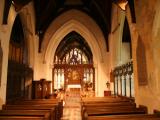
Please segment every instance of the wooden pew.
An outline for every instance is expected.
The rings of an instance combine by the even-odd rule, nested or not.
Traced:
[[[96,97],[94,98],[86,98],[81,100],[83,100],[82,105],[82,115],[83,120],[160,120],[160,116],[156,115],[157,114],[151,115],[145,113],[147,113],[147,109],[146,108],[141,106],[138,108],[136,108],[136,103],[135,105],[134,100],[129,99],[121,97],[105,97],[107,98],[101,97]]]
[[[117,114],[115,115],[128,114],[144,114],[147,112],[140,108],[129,108],[125,107],[117,108],[119,107],[113,108],[111,107],[107,109],[105,107],[104,109],[102,108],[96,109],[98,108],[92,109],[86,109],[86,111],[89,117],[90,116],[94,116],[92,115],[96,116],[97,114],[97,116],[102,115],[113,115]]]
[[[56,110],[56,115],[60,118],[62,116],[63,112],[63,102],[58,100],[59,99],[32,99],[34,100],[29,100],[15,101],[9,104],[16,105],[39,105],[44,104],[48,105],[52,105],[56,108],[55,112]]]
[[[156,115],[142,114],[134,114],[132,115],[118,115],[104,116],[88,116],[87,120],[160,120],[160,117]]]
[[[100,107],[105,106],[120,106],[118,107],[123,106],[136,106],[136,104],[131,102],[117,102],[113,103],[109,102],[108,104],[108,102],[102,103],[94,103],[90,102],[92,103],[83,103],[81,104],[85,107],[95,107],[102,106]]]
[[[3,113],[0,113],[1,116],[5,117],[5,119],[7,119],[7,115],[6,117],[8,111],[10,111],[10,114],[9,112],[8,117],[15,117],[19,119],[18,117],[23,115],[23,117],[28,116],[28,118],[31,114],[32,117],[37,116],[35,117],[39,117],[43,116],[43,119],[48,120],[50,120],[50,119],[44,117],[44,114],[38,112],[45,110],[43,111],[49,111],[50,116],[51,120],[55,120],[60,120],[61,115],[62,117],[63,109],[63,105],[62,101],[61,101],[57,99],[34,99],[32,100],[22,100],[10,101],[7,105],[3,105],[2,109]],[[28,111],[35,111],[31,113],[29,112],[26,115],[25,111],[27,112]],[[17,111],[22,111],[19,113],[17,113]]]
[[[0,120],[44,120],[44,118],[42,117],[36,117],[22,116],[0,116]]]
[[[82,110],[83,108],[82,115],[83,119],[87,117],[85,116],[101,116],[112,115],[116,115],[133,114],[143,114],[147,113],[147,112],[146,108],[140,107],[141,108],[136,108],[136,104],[131,100],[126,98],[114,97],[105,97],[107,98],[101,97],[94,97],[96,98],[83,99],[83,105]]]
[[[44,120],[54,120],[51,118],[50,111],[48,110],[0,110],[0,116],[19,116],[34,117],[43,117]]]
[[[82,99],[82,100],[85,104],[96,103],[110,103],[123,102],[132,102],[128,99],[116,98],[106,98],[108,99],[104,98],[99,99],[101,98],[96,99],[98,98],[93,99],[95,98],[90,99],[92,98],[88,99]]]
[[[4,110],[49,110],[51,115],[51,118],[55,118],[52,120],[58,120],[61,119],[57,116],[56,116],[55,112],[56,114],[55,110],[56,110],[54,106],[48,105],[3,105],[2,108]]]

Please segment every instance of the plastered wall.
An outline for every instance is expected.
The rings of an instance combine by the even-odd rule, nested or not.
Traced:
[[[124,15],[120,14],[120,11],[119,14],[120,16],[126,16],[128,21],[131,35],[132,48],[132,52],[134,68],[134,74],[135,94],[135,98],[137,105],[144,105],[148,107],[148,113],[152,113],[154,109],[156,109],[160,110],[159,103],[160,103],[159,92],[160,86],[159,71],[160,73],[159,64],[160,64],[159,59],[159,51],[160,45],[158,41],[159,41],[159,28],[160,24],[159,15],[160,11],[159,10],[160,6],[160,2],[157,0],[149,1],[151,0],[144,0],[140,1],[136,0],[135,1],[136,22],[137,23],[132,23],[131,17],[130,10],[129,6],[125,7],[127,8]],[[139,59],[137,53],[141,51],[137,51],[138,41],[139,36],[140,37],[144,46],[145,52],[145,58],[140,58],[146,62],[147,80],[147,84],[143,85],[139,84],[138,74],[137,73],[140,66],[137,65],[137,59]],[[120,62],[120,61],[121,60],[116,57],[120,56],[121,56],[120,52],[117,56],[116,50],[114,50],[110,53],[112,54],[111,61],[115,61]],[[119,38],[119,34],[120,36],[122,32],[117,30],[118,33],[112,34],[112,40],[115,41]],[[112,47],[115,46],[117,50],[120,49],[118,45],[111,44]],[[112,21],[116,21],[116,16],[112,13],[113,14]],[[115,22],[112,22],[112,27],[115,26]],[[113,12],[116,10],[116,7],[113,7]],[[112,66],[113,66],[117,63],[112,62]],[[123,21],[123,17],[119,18]],[[145,68],[141,68],[142,70]]]

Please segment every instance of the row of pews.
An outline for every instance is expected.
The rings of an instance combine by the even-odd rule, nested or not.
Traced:
[[[160,120],[160,116],[157,114],[147,114],[147,108],[141,106],[137,108],[135,103],[134,100],[128,99],[130,98],[119,97],[110,96],[106,97],[102,97],[86,98],[82,98],[82,116],[83,120]]]
[[[0,120],[60,120],[61,117],[63,113],[63,103],[57,99],[34,99],[32,100],[26,100],[16,101],[6,104],[2,106],[2,110],[0,110]]]

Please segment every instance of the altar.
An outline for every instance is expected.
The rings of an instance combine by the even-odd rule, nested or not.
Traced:
[[[79,84],[68,84],[67,87],[68,90],[71,91],[79,91],[79,93],[81,89],[81,85]]]

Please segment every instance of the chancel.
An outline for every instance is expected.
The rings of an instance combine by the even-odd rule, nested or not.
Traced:
[[[0,91],[0,119],[5,120],[96,120],[160,120],[160,64],[159,60],[160,56],[160,16],[160,0],[0,0]]]

